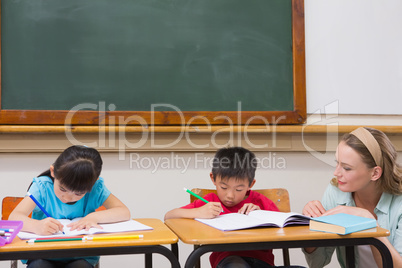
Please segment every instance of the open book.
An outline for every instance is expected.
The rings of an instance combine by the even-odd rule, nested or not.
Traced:
[[[305,216],[301,214],[293,212],[286,213],[282,212],[269,211],[263,210],[256,210],[249,213],[249,215],[242,214],[236,213],[230,213],[222,215],[212,219],[202,219],[196,218],[195,220],[199,221],[210,226],[218,229],[223,231],[227,231],[243,229],[258,227],[268,226],[275,227],[283,227],[289,225],[309,225],[310,217]]]
[[[152,230],[153,228],[134,220],[125,221],[116,223],[98,224],[104,229],[94,228],[90,228],[88,231],[84,230],[79,231],[75,230],[71,231],[67,225],[72,222],[80,220],[82,218],[76,218],[72,220],[66,219],[58,219],[64,226],[64,234],[60,232],[49,236],[44,236],[32,233],[19,231],[18,236],[21,239],[32,239],[36,238],[57,237],[70,236],[83,235],[87,235],[99,233],[107,233],[124,232],[133,231]]]

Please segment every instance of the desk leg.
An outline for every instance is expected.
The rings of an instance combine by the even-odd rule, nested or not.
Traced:
[[[152,260],[152,253],[146,253],[145,256],[145,268],[152,268],[153,265]]]
[[[166,247],[161,245],[157,246],[151,246],[152,249],[150,253],[148,250],[145,254],[145,267],[147,268],[151,268],[153,264],[152,255],[153,254],[160,254],[164,256],[170,261],[171,265],[172,268],[180,268],[180,266],[177,253],[175,255],[175,251],[178,251],[178,249],[177,244],[172,244],[172,249],[174,250],[171,250]]]
[[[353,246],[347,246],[345,247],[346,259],[346,267],[349,268],[355,268],[355,255],[354,251],[355,247]]]
[[[145,268],[152,268],[153,266],[153,264],[152,253],[146,253],[145,256]],[[178,251],[178,245],[176,242],[175,244],[171,244],[171,250],[174,256],[176,257],[178,263],[179,260]]]
[[[179,256],[178,245],[176,242],[175,244],[171,244],[171,250],[177,259],[178,260],[179,260]]]
[[[347,246],[346,247],[346,256],[347,260],[346,265],[348,267],[355,267],[355,263],[354,246],[363,245],[371,245],[377,248],[381,255],[382,259],[382,264],[384,268],[393,268],[393,263],[391,254],[388,248],[379,240],[375,238],[357,238],[355,239],[351,239],[352,242]],[[339,244],[338,244],[337,246],[343,246]],[[335,240],[335,242],[339,242],[337,241]]]
[[[232,251],[243,250],[245,247],[249,250],[261,250],[265,249],[288,248],[318,247],[323,247],[344,246],[352,249],[347,249],[348,254],[354,259],[354,246],[363,245],[374,245],[379,251],[381,253],[383,266],[385,268],[393,268],[393,263],[391,254],[387,247],[382,242],[375,238],[353,238],[351,239],[337,239],[315,240],[287,241],[264,242],[229,244],[215,244],[196,246],[195,244],[193,252],[189,255],[185,264],[185,268],[192,268],[196,266],[202,255],[208,252],[221,251]],[[349,260],[348,267],[354,267],[354,261]]]
[[[196,262],[194,267],[197,268],[201,268],[201,255],[198,260]],[[199,247],[199,245],[194,245],[194,251],[196,251]]]
[[[284,266],[290,266],[290,262],[289,249],[287,248],[283,248],[282,251],[284,263]]]
[[[169,260],[172,268],[179,268],[181,267],[176,255],[172,252],[169,248],[162,245],[152,245],[148,246],[129,246],[121,247],[87,248],[72,248],[68,250],[63,249],[49,250],[42,250],[36,251],[32,250],[26,251],[10,251],[8,252],[0,251],[0,261],[5,260],[20,260],[22,255],[27,259],[32,259],[39,258],[43,259],[50,258],[66,258],[77,257],[96,256],[121,255],[142,254],[146,254],[145,261],[148,262],[153,260],[147,258],[152,258],[152,254],[160,254]]]
[[[381,255],[382,259],[382,263],[384,268],[386,267],[389,268],[393,268],[393,262],[391,254],[388,248],[380,240],[373,238],[371,240],[372,243],[371,244],[377,248]]]
[[[145,268],[152,268],[153,266],[153,264],[152,253],[146,253],[145,256]],[[171,244],[171,250],[174,256],[176,257],[178,263],[179,260],[178,251],[178,245],[176,242],[175,244]],[[173,264],[172,265],[173,267]]]

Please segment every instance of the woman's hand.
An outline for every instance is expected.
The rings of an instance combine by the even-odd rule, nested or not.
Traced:
[[[376,219],[373,214],[372,214],[366,209],[357,207],[345,206],[338,206],[334,208],[327,211],[323,214],[323,216],[336,214],[341,213],[343,213],[357,216],[369,218]]]
[[[307,203],[303,209],[302,214],[306,216],[313,217],[318,217],[323,215],[326,211],[319,200],[315,200]]]

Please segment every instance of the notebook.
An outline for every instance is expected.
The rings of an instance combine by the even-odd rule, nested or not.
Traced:
[[[205,224],[223,231],[227,231],[251,228],[258,227],[268,226],[275,227],[284,227],[290,225],[308,225],[310,218],[301,214],[293,212],[287,212],[289,213],[261,210],[256,210],[251,212],[247,215],[238,213],[232,213],[224,214],[212,219],[204,219],[196,218],[196,220]]]
[[[59,219],[60,222],[65,226],[64,229],[65,234],[60,232],[52,235],[47,235],[45,236],[27,232],[20,231],[17,236],[21,239],[32,239],[36,238],[57,237],[69,236],[84,235],[88,235],[100,233],[111,233],[124,232],[135,231],[152,230],[153,228],[149,226],[143,224],[137,221],[133,220],[125,221],[116,223],[98,224],[104,229],[94,228],[90,228],[88,231],[84,230],[79,231],[75,230],[71,231],[67,225],[72,222],[80,220],[82,218],[76,218],[72,220],[66,219]]]

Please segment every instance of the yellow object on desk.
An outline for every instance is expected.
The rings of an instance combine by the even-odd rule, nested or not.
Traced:
[[[143,238],[143,235],[124,235],[120,236],[97,236],[93,237],[88,236],[84,236],[82,240],[84,241],[88,241],[93,240],[93,241],[104,240],[108,240],[125,239],[139,239]]]

